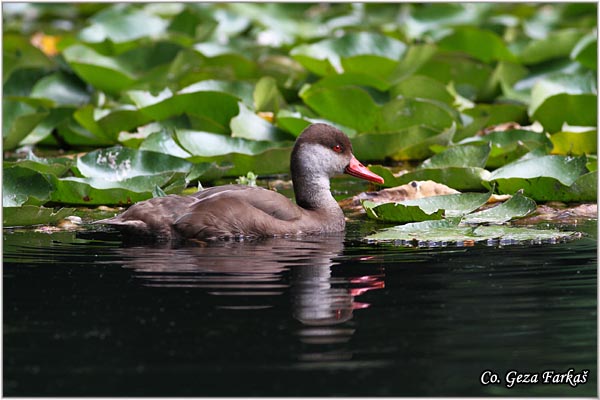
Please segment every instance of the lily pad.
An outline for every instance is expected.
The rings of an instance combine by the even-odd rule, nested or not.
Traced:
[[[310,44],[303,44],[293,48],[290,55],[308,69],[316,74],[322,76],[334,73],[349,72],[366,73],[377,76],[385,76],[392,72],[402,55],[406,49],[406,45],[398,40],[375,33],[361,32],[357,33],[348,33],[339,38],[325,40]]]
[[[485,185],[489,187],[495,183],[499,193],[511,194],[522,188],[525,195],[537,201],[596,201],[597,184],[595,180],[596,172],[588,172],[586,165],[586,157],[576,157],[549,155],[541,157],[535,157],[511,163],[492,172]]]
[[[462,218],[462,223],[474,224],[475,223],[489,223],[500,224],[511,220],[517,218],[525,217],[536,210],[536,203],[531,199],[524,196],[523,195],[521,190],[513,195],[510,199],[494,207],[477,212],[470,213]]]
[[[584,74],[560,74],[540,79],[535,85],[532,90],[529,112],[532,117],[540,122],[550,132],[556,132],[560,130],[565,122],[573,126],[596,126],[597,118],[597,91],[595,75],[590,73]]]
[[[104,204],[130,204],[151,198],[156,186],[161,187],[165,193],[179,193],[186,187],[185,172],[166,172],[160,174],[132,177],[119,180],[109,180],[91,177],[85,178],[74,177],[60,178],[49,176],[55,190],[50,197],[52,201],[64,204],[97,205]]]
[[[482,61],[487,63],[500,60],[507,61],[516,61],[516,58],[506,46],[501,38],[492,31],[471,27],[456,27],[451,34],[441,39],[437,44],[443,49],[464,52]]]
[[[163,174],[167,172],[177,172],[188,173],[192,164],[185,160],[165,154],[128,148],[118,147],[111,147],[90,152],[78,158],[76,164],[78,171],[82,176],[102,180],[114,182],[118,182],[133,178]]]
[[[18,166],[12,166],[7,168],[3,168],[3,207],[18,207],[24,205],[41,205],[48,201],[50,195],[54,188],[44,175],[31,169]]]
[[[434,196],[411,200],[406,200],[394,203],[376,203],[369,201],[364,201],[363,204],[368,216],[374,219],[391,222],[410,222],[441,219],[443,217],[454,217],[464,215],[469,213],[485,204],[492,193],[462,193],[457,194]]]
[[[552,153],[555,154],[572,155],[595,154],[597,153],[597,142],[598,144],[597,130],[591,130],[580,132],[575,132],[563,131],[555,133],[550,138],[553,145]]]
[[[460,218],[442,220],[417,222],[382,230],[365,238],[368,242],[391,242],[395,245],[405,246],[434,247],[453,245],[464,246],[465,244],[484,243],[503,246],[525,243],[553,243],[573,239],[580,236],[575,232],[544,229],[514,227],[505,225],[487,226],[467,226],[460,224]]]
[[[77,211],[73,208],[61,208],[55,211],[54,209],[31,205],[25,205],[18,207],[3,207],[3,226],[7,227],[28,226],[46,224],[55,224],[67,217],[73,215]]]
[[[490,168],[498,168],[520,158],[531,151],[538,149],[543,149],[545,153],[551,149],[552,143],[545,133],[518,129],[511,129],[513,130],[491,132],[487,135],[467,138],[458,143],[460,144],[487,143],[491,144],[491,149],[485,167]]]

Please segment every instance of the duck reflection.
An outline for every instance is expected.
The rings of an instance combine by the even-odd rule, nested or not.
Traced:
[[[307,343],[334,343],[348,341],[354,332],[352,328],[340,325],[352,319],[354,309],[367,308],[368,304],[357,302],[355,298],[366,291],[383,287],[383,274],[363,276],[333,276],[332,267],[352,260],[343,256],[344,245],[342,233],[321,236],[294,238],[273,238],[256,241],[215,243],[205,247],[160,248],[136,247],[125,247],[118,250],[124,261],[124,267],[132,269],[135,277],[146,286],[200,288],[212,295],[221,297],[218,307],[229,309],[257,309],[273,307],[281,302],[281,295],[290,295],[292,316],[304,326],[297,332],[301,341]]]

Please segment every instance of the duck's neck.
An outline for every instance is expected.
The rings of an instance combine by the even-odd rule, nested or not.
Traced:
[[[293,183],[296,201],[298,205],[306,209],[312,210],[330,208],[339,208],[339,206],[333,197],[330,191],[330,183],[328,177],[309,178],[301,177],[294,177]]]

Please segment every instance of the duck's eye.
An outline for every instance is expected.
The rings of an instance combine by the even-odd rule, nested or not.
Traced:
[[[341,153],[343,150],[342,146],[338,144],[332,147],[332,150],[338,153]]]

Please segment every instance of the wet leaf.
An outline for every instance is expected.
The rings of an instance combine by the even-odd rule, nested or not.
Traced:
[[[419,166],[419,169],[444,168],[447,167],[477,167],[484,168],[491,150],[491,146],[487,145],[465,145],[461,146],[453,146],[442,152],[437,154],[426,160]]]
[[[597,119],[597,90],[594,74],[559,74],[539,80],[532,89],[531,100],[529,111],[533,118],[538,120],[550,132],[558,132],[564,123],[574,126],[595,126]]]
[[[131,87],[135,83],[137,78],[131,69],[124,63],[116,59],[101,55],[94,50],[81,44],[75,44],[65,49],[62,54],[67,62],[77,75],[83,80],[98,89],[109,92],[119,92]]]
[[[94,177],[86,178],[73,177],[61,178],[50,176],[51,181],[56,190],[52,193],[51,201],[64,204],[96,205],[103,204],[121,204],[119,205],[130,204],[151,198],[156,186],[161,187],[167,193],[180,193],[186,186],[185,173],[179,172],[168,172],[159,174],[136,176],[119,180],[108,180]]]
[[[30,94],[31,98],[37,98],[48,99],[52,101],[52,106],[69,106],[78,107],[90,101],[90,95],[81,84],[81,82],[76,80],[73,76],[69,76],[61,72],[59,72],[47,76],[39,80],[33,88]]]
[[[519,55],[520,61],[524,64],[534,64],[560,57],[568,56],[577,42],[581,39],[582,35],[581,31],[574,29],[566,29],[552,32],[542,39],[531,41],[523,48]]]
[[[20,143],[24,139],[30,134],[35,127],[50,114],[45,111],[38,111],[34,108],[22,102],[3,99],[3,149],[8,150],[16,148]]]
[[[126,4],[121,4],[117,3],[93,16],[90,20],[92,24],[80,31],[79,36],[83,41],[97,43],[107,40],[117,43],[127,42],[146,37],[155,37],[165,31],[168,23],[161,18],[147,13],[140,9],[134,8]]]
[[[53,60],[47,56],[40,50],[31,44],[28,39],[22,36],[8,33],[5,33],[2,38],[3,47],[2,50],[3,58],[2,62],[3,76],[3,83],[6,83],[12,74],[19,69],[43,68],[44,69],[53,67],[55,64]]]
[[[508,61],[516,61],[516,58],[506,46],[501,38],[492,31],[480,29],[473,27],[462,27],[455,28],[451,34],[441,39],[438,43],[441,49],[464,52],[486,63],[499,60]]]
[[[3,199],[3,207],[18,207],[24,205],[42,205],[48,200],[53,189],[53,187],[44,175],[31,169],[18,166],[12,166],[7,168],[3,168],[3,185],[2,189]]]
[[[73,215],[77,211],[73,208],[61,208],[55,211],[53,208],[47,208],[39,206],[27,205],[19,207],[3,207],[3,227],[10,227],[55,224],[69,216]]]
[[[452,220],[428,221],[407,224],[383,230],[377,233],[367,236],[364,240],[379,242],[392,242],[396,245],[407,246],[434,246],[461,245],[485,242],[502,246],[518,244],[525,242],[531,242],[540,243],[545,242],[554,243],[578,237],[577,233],[573,232],[546,229],[522,228],[507,226],[469,226],[459,225],[460,217]]]
[[[532,131],[515,129],[514,130],[500,131],[492,132],[486,135],[463,139],[459,144],[491,143],[491,151],[484,167],[489,168],[497,168],[516,160],[528,153],[536,149],[544,149],[545,152],[550,150],[552,143],[546,134]]]
[[[319,89],[302,96],[305,103],[326,119],[348,126],[362,132],[373,130],[379,113],[378,107],[369,94],[365,90],[355,87],[340,87],[331,89]]]
[[[571,58],[576,60],[584,66],[591,69],[596,70],[597,68],[597,33],[592,32],[581,38],[573,48],[570,55]]]
[[[63,176],[71,167],[74,161],[70,158],[65,157],[47,158],[40,158],[31,152],[29,152],[25,159],[10,162],[6,161],[4,163],[4,167],[9,167],[16,166],[29,169],[44,174],[50,174],[58,176]]]
[[[536,203],[531,199],[523,196],[521,192],[517,192],[508,200],[494,207],[469,214],[463,217],[462,222],[470,224],[483,223],[489,223],[500,224],[511,220],[517,218],[525,217],[536,210]]]
[[[399,60],[407,47],[403,43],[390,37],[368,32],[360,32],[358,33],[348,33],[339,38],[325,40],[310,44],[303,44],[293,48],[290,54],[305,67],[312,72],[321,76],[328,75],[333,73],[350,72],[366,73],[377,76],[385,76],[391,73],[397,64],[393,61]]]
[[[169,172],[180,172],[185,173],[189,172],[191,165],[188,161],[165,154],[154,152],[121,147],[111,147],[90,152],[82,156],[77,158],[76,166],[81,176],[86,177],[114,182],[118,182],[137,177],[149,176],[163,174]]]
[[[399,131],[417,125],[426,126],[441,130],[449,128],[459,121],[459,115],[455,110],[442,103],[435,100],[411,98],[395,98],[381,107],[380,114],[380,119],[377,130],[381,132],[390,132]]]
[[[230,137],[206,132],[183,130],[178,130],[176,136],[178,143],[193,156],[189,159],[194,162],[216,162],[221,165],[227,163],[233,164],[233,168],[227,172],[227,176],[239,176],[251,171],[259,175],[289,172],[289,161],[293,142],[279,142],[259,141]]]
[[[596,172],[588,173],[585,157],[574,157],[549,155],[541,157],[536,157],[514,162],[496,170],[491,174],[486,185],[496,184],[498,193],[510,194],[522,189],[525,195],[537,201],[596,201],[597,184],[595,180]]]
[[[292,136],[273,125],[257,115],[249,109],[242,103],[239,103],[239,108],[240,112],[237,116],[231,119],[231,136],[253,140],[268,141],[294,140]]]
[[[417,125],[390,133],[370,133],[360,134],[352,138],[353,148],[356,157],[362,160],[379,160],[383,158],[388,157],[398,160],[417,159],[422,159],[432,155],[431,146],[436,145],[447,145],[450,141],[455,131],[454,126],[441,131],[425,126],[421,126]]]
[[[391,222],[411,222],[440,219],[443,217],[454,217],[464,215],[469,213],[484,205],[492,193],[461,193],[448,195],[434,196],[411,200],[406,200],[394,203],[386,203],[380,204],[369,201],[364,201],[363,205],[369,217],[379,220]]]
[[[598,144],[597,130],[588,130],[590,131],[578,132],[573,132],[563,131],[553,134],[550,138],[553,145],[552,154],[572,155],[595,154],[597,153],[597,142]]]

